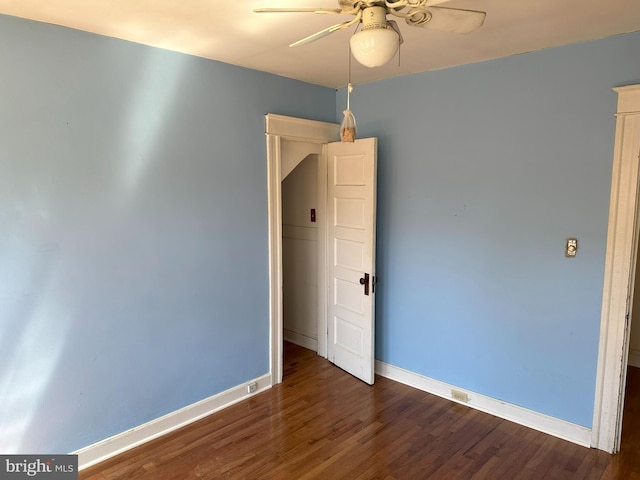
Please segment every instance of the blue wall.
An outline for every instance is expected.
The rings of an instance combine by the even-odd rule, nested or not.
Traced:
[[[329,121],[334,119],[335,91],[215,62],[53,26],[0,16],[0,316],[0,452],[67,453],[148,421],[263,374],[269,371],[267,209],[264,115],[270,112]]]
[[[592,422],[611,174],[617,96],[610,88],[640,82],[640,32],[592,42],[561,47],[492,61],[357,86],[350,98],[360,137],[379,137],[377,269],[380,279],[377,297],[376,357],[390,364],[590,428]],[[575,259],[564,258],[565,238],[578,237],[580,251]],[[344,89],[337,96],[337,113],[345,107]]]

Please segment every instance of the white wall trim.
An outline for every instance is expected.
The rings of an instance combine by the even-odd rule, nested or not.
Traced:
[[[640,350],[631,349],[629,353],[628,364],[633,367],[640,368]]]
[[[283,326],[282,289],[283,282],[282,253],[282,210],[281,161],[281,136],[266,134],[267,148],[268,205],[268,215],[269,289],[270,345],[270,368],[272,384],[282,383],[283,338],[282,333]],[[266,117],[267,133],[269,129],[269,116]]]
[[[640,99],[640,85],[614,88],[618,95],[608,231],[605,265],[601,321],[591,446],[613,453],[618,452],[621,429],[628,342],[627,303],[632,290],[636,253],[635,243],[638,181],[638,157],[640,150],[640,112]]]
[[[201,419],[209,415],[250,397],[271,387],[271,374],[267,374],[180,409],[146,423],[83,448],[71,453],[78,455],[79,470],[85,469],[100,462]],[[257,391],[248,395],[247,390],[248,383],[257,382]]]
[[[591,432],[589,428],[578,425],[512,404],[458,387],[376,360],[376,373],[382,376],[449,400],[496,416],[504,419],[572,442],[586,447],[590,447]],[[451,389],[466,393],[469,399],[467,403],[457,401],[451,398]]]
[[[295,240],[306,241],[318,241],[318,229],[315,227],[310,227],[304,226],[283,224],[283,238]]]
[[[285,328],[284,333],[284,339],[289,342],[293,343],[300,346],[317,352],[318,348],[318,340],[294,331]]]
[[[266,114],[266,134],[292,138],[301,141],[308,141],[312,143],[325,143],[331,141],[339,141],[339,136],[338,125],[333,123],[323,122],[299,118],[273,114]]]

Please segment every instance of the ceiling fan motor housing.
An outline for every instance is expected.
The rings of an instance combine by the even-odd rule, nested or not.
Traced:
[[[385,7],[377,6],[364,8],[362,18],[362,25],[361,30],[376,29],[384,29],[388,28],[388,25],[386,17],[387,12]]]

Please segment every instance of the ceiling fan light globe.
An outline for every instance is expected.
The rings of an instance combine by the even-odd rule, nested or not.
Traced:
[[[359,31],[350,38],[350,44],[352,53],[358,62],[367,67],[378,67],[383,65],[390,61],[398,50],[399,42],[398,34],[393,30],[389,28],[374,28]]]

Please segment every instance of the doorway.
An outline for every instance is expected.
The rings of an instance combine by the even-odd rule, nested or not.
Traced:
[[[628,333],[623,352],[626,352],[626,366],[623,360],[622,373],[624,377],[622,382],[623,388],[620,400],[621,405],[620,416],[620,432],[617,442],[617,450],[625,450],[625,443],[638,436],[640,432],[640,374],[640,257],[638,250],[640,242],[640,222],[636,217],[635,235],[633,245],[635,261],[630,273],[628,322],[627,327]],[[635,211],[637,217],[640,212],[640,194],[636,199]],[[640,149],[637,156],[640,163]]]
[[[324,218],[323,206],[318,204],[318,172],[319,154],[309,154],[282,180],[282,257],[283,279],[282,287],[283,303],[283,332],[284,340],[314,351],[318,352],[318,291],[320,287],[318,280],[320,239],[318,235],[318,217]]]
[[[326,179],[326,144],[338,138],[339,125],[272,114],[266,114],[268,198],[270,313],[270,361],[271,383],[274,385],[282,382],[282,368],[284,332],[282,287],[283,283],[283,259],[282,244],[283,226],[282,203],[282,180],[296,165],[310,154],[318,154],[318,179]],[[318,252],[318,332],[326,332],[326,296],[324,267],[326,255],[324,245],[319,241]],[[319,239],[326,238],[323,211],[319,209],[316,213],[317,235]],[[326,181],[318,181],[317,205],[326,205]],[[319,334],[317,340],[317,354],[326,358],[326,335]]]
[[[268,182],[270,326],[271,348],[270,362],[271,384],[282,382],[284,323],[283,285],[285,287],[283,261],[283,217],[300,217],[292,225],[286,224],[287,232],[308,228],[307,213],[318,223],[308,233],[300,232],[300,236],[313,235],[317,238],[317,283],[306,288],[307,296],[311,298],[313,290],[317,290],[317,353],[367,383],[373,384],[374,380],[375,231],[377,138],[368,138],[345,143],[332,141],[337,138],[338,125],[268,114],[266,119]],[[317,163],[308,170],[317,172],[317,193],[315,214],[310,204],[302,206],[300,216],[288,211],[296,209],[300,194],[295,195],[294,206],[288,206],[283,210],[283,178],[311,154],[317,158]],[[288,268],[295,276],[296,270],[288,264]],[[305,337],[313,336],[309,327]],[[313,262],[313,255],[309,255],[308,265]]]
[[[618,94],[618,98],[609,219],[605,267],[600,338],[591,446],[615,454],[620,448],[627,365],[630,342],[630,325],[638,238],[637,229],[640,224],[637,219],[639,214],[638,201],[640,150],[640,85],[632,85],[612,89]]]

